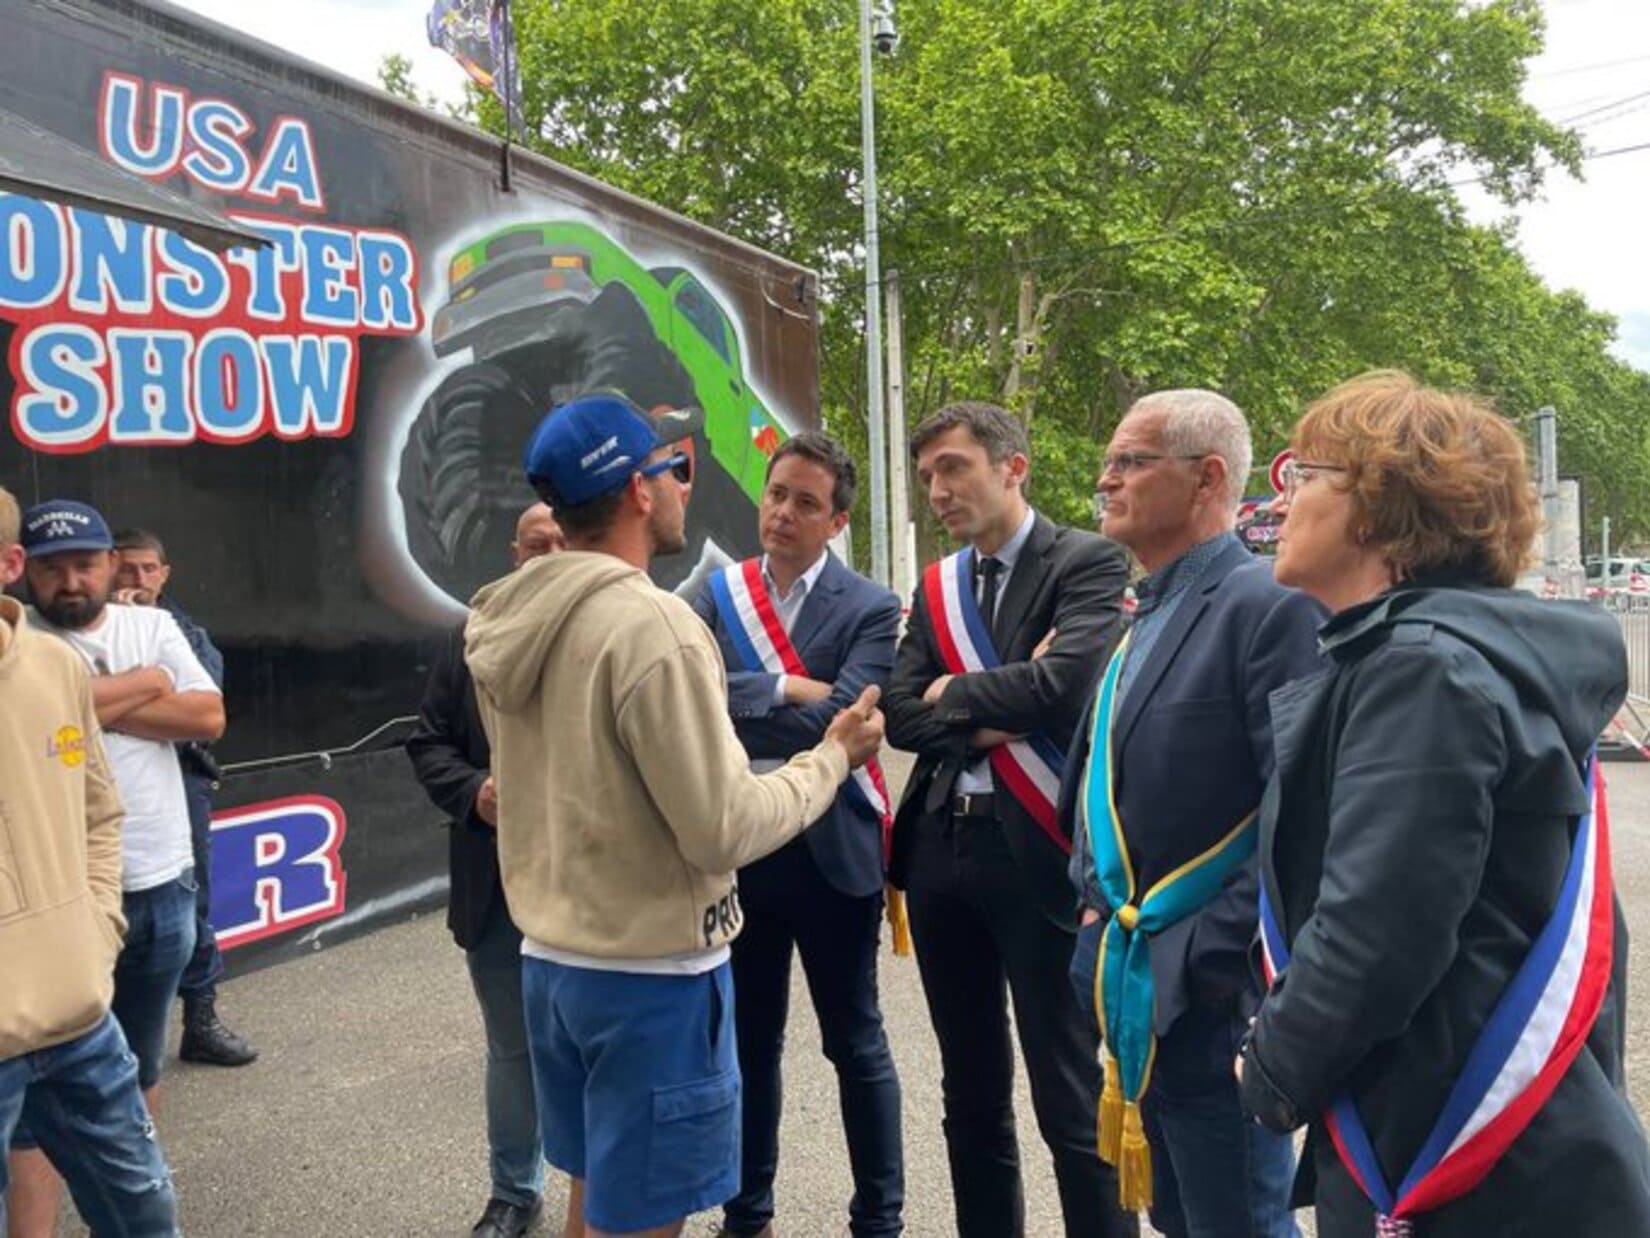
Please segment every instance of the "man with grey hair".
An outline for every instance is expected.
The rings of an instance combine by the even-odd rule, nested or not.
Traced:
[[[1284,1238],[1297,1232],[1288,1208],[1294,1161],[1290,1142],[1244,1120],[1229,1059],[1259,998],[1246,961],[1257,920],[1255,813],[1273,765],[1268,697],[1275,688],[1316,669],[1320,609],[1308,597],[1277,585],[1268,562],[1252,557],[1233,531],[1252,455],[1247,423],[1235,404],[1212,391],[1186,390],[1149,394],[1129,409],[1110,442],[1096,483],[1103,533],[1127,547],[1145,570],[1132,631],[1109,661],[1064,766],[1058,817],[1075,838],[1071,870],[1084,910],[1072,967],[1072,984],[1105,1036],[1099,1155],[1118,1166],[1123,1206],[1148,1209],[1155,1227],[1172,1238]]]

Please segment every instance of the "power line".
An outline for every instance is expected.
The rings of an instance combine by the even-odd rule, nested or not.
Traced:
[[[1531,75],[1530,80],[1545,80],[1553,78],[1569,76],[1580,73],[1612,68],[1650,61],[1650,52],[1620,59],[1566,67]]]
[[[1568,126],[1576,122],[1614,109],[1623,105],[1650,98],[1650,90],[1642,91],[1595,106],[1561,119],[1554,119],[1553,123]]]
[[[1650,141],[1587,153],[1581,159],[1582,164],[1620,155],[1650,150]],[[1447,182],[1448,187],[1461,187],[1479,184],[1489,179],[1489,174],[1455,181]]]
[[[1650,150],[1650,142],[1644,142],[1593,153],[1585,156],[1583,162],[1588,162],[1624,154]]]
[[[1581,132],[1593,131],[1602,126],[1619,120],[1650,108],[1650,100],[1622,107],[1611,114],[1595,118],[1577,126],[1577,130]]]

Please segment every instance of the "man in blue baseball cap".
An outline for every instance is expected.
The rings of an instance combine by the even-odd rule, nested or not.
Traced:
[[[621,392],[604,390],[585,394],[544,418],[530,439],[523,457],[528,482],[536,488],[548,485],[569,506],[577,506],[615,492],[640,467],[637,463],[664,446],[691,442],[691,436],[703,426],[703,414],[697,407],[646,413]],[[644,476],[656,476],[670,468],[685,486],[691,486],[692,452],[688,447],[644,471]],[[663,547],[657,553],[672,553]]]
[[[116,558],[110,528],[98,510],[82,502],[53,498],[23,512],[20,542],[27,556],[25,571],[34,606],[28,616],[32,627],[64,641],[80,655],[91,674],[91,696],[120,798],[126,807],[122,838],[122,908],[127,924],[125,942],[115,962],[112,1011],[136,1059],[138,1079],[152,1111],[165,1056],[168,1015],[195,941],[194,876],[187,800],[173,742],[217,740],[226,725],[222,695],[170,614],[156,607],[110,604]],[[60,1189],[38,1152],[14,1159],[13,1232],[28,1238],[49,1233]],[[20,1126],[12,1146],[29,1148],[33,1133]]]
[[[569,549],[525,565],[477,594],[465,641],[497,787],[500,870],[511,914],[523,934],[522,988],[545,1157],[573,1177],[569,1233],[674,1235],[688,1215],[725,1201],[738,1187],[740,1114],[729,946],[742,924],[733,871],[783,845],[828,810],[848,772],[874,754],[883,733],[875,686],[835,717],[820,743],[769,774],[754,774],[728,717],[724,669],[713,637],[683,600],[654,586],[645,573],[653,556],[681,549],[694,460],[677,446],[694,415],[652,418],[618,393],[598,392],[571,401],[541,422],[524,453],[527,477],[563,526]]]

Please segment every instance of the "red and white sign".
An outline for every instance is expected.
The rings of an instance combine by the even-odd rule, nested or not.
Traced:
[[[1283,474],[1284,465],[1295,457],[1292,450],[1287,448],[1277,454],[1269,467],[1269,480],[1275,492],[1279,494],[1283,493],[1285,489]]]

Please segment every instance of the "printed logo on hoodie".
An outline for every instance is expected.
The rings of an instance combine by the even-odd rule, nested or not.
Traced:
[[[54,734],[47,739],[46,754],[48,758],[57,758],[65,767],[74,768],[79,766],[85,761],[85,739],[81,730],[73,725],[66,725],[58,728]]]

